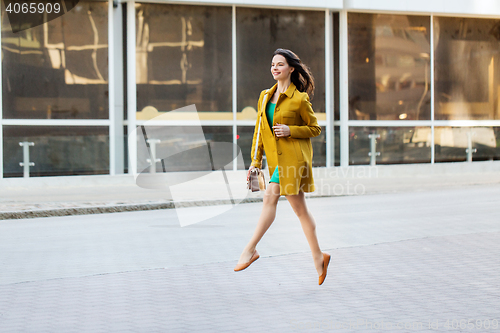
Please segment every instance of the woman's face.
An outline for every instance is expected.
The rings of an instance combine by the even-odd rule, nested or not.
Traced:
[[[284,56],[280,55],[275,55],[272,60],[271,68],[271,72],[275,80],[287,80],[290,76],[294,69],[293,67],[289,66]]]

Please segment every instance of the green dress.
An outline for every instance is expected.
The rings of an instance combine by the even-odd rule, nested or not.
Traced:
[[[276,104],[274,103],[270,103],[270,101],[267,105],[266,110],[266,114],[271,130],[273,131],[272,127],[273,125],[273,120],[274,112]],[[272,176],[269,182],[279,183],[279,173],[277,165]]]

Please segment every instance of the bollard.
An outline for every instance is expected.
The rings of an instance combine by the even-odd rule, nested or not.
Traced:
[[[160,143],[162,141],[158,139],[148,139],[145,141],[149,144],[150,152],[151,159],[149,159],[145,160],[149,163],[151,163],[150,169],[150,173],[156,173],[156,163],[161,161],[161,159],[157,159],[156,156],[156,144]]]
[[[29,146],[34,146],[34,142],[30,142],[24,141],[23,142],[19,142],[19,145],[23,147],[23,162],[20,162],[19,165],[24,168],[23,169],[24,178],[29,178],[30,172],[30,166],[35,166],[35,162],[30,162],[29,155]]]
[[[468,141],[468,147],[466,150],[467,156],[467,160],[468,162],[472,162],[472,154],[477,152],[477,150],[476,148],[472,148],[472,136],[476,133],[474,133],[471,131],[467,133]]]
[[[370,139],[370,151],[368,154],[369,157],[370,155],[370,165],[372,166],[376,165],[376,156],[380,156],[380,152],[376,152],[376,139],[381,137],[380,136],[379,134],[369,134],[368,136]]]

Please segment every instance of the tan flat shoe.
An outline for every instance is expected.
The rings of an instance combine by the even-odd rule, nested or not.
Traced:
[[[324,261],[323,266],[323,272],[319,278],[319,285],[322,285],[326,277],[327,273],[327,268],[329,264],[331,256],[327,253],[323,253],[322,252]]]
[[[237,264],[235,268],[234,267],[234,271],[240,271],[245,269],[249,266],[260,257],[257,251],[258,250],[255,250],[252,256],[248,262],[247,263]]]

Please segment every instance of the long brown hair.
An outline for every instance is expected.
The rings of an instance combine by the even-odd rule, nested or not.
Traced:
[[[299,91],[308,93],[310,99],[312,100],[314,93],[315,86],[314,83],[314,78],[309,67],[305,65],[295,53],[290,50],[286,49],[279,48],[273,53],[273,57],[276,55],[282,55],[286,60],[289,66],[293,67],[295,69],[291,74],[291,80]]]

